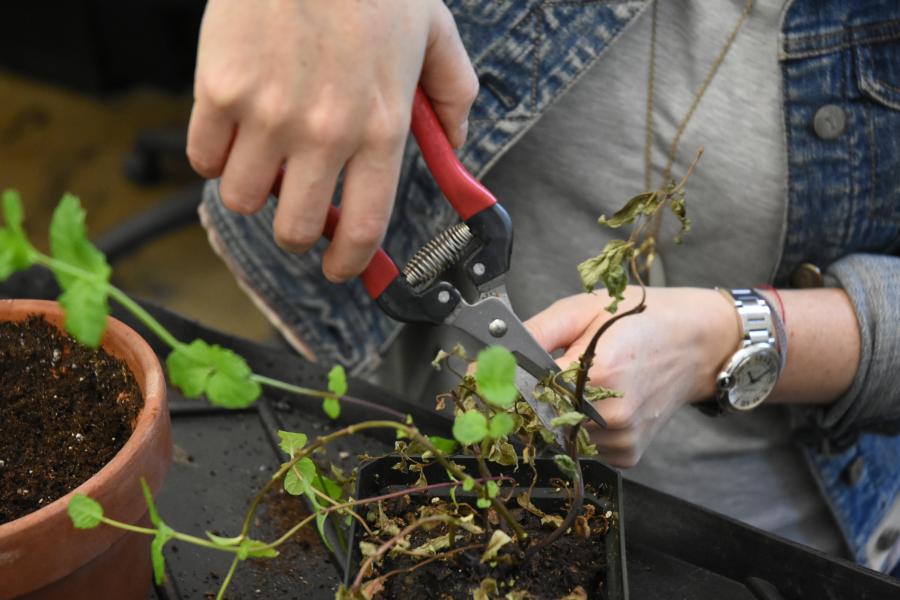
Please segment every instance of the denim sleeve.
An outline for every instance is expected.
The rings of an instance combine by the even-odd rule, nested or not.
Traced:
[[[815,434],[814,438],[827,441],[839,448],[853,442],[862,431],[894,435],[900,434],[900,258],[891,256],[863,254],[845,256],[827,269],[828,283],[841,287],[846,291],[855,310],[860,330],[861,347],[858,371],[849,390],[834,403],[825,407],[796,407],[793,415],[800,420],[799,427]]]

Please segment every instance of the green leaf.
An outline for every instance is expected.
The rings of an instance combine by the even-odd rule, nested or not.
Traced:
[[[224,537],[215,535],[208,531],[204,532],[212,542],[218,546],[225,547],[225,548],[237,546],[245,538],[241,535],[233,537]]]
[[[14,272],[26,269],[34,264],[34,250],[27,238],[22,226],[24,219],[24,212],[19,194],[14,190],[7,189],[3,192],[2,201],[5,226],[0,229],[0,281],[5,280]]]
[[[290,432],[279,430],[277,433],[280,439],[279,447],[287,454],[292,457],[307,444],[308,436],[303,433]]]
[[[82,529],[90,529],[96,527],[102,522],[103,514],[102,506],[98,502],[87,496],[80,494],[75,494],[69,502],[67,508],[67,512],[75,528]]]
[[[147,504],[149,516],[152,524],[158,527],[162,522],[158,515],[157,509],[156,509],[151,490],[143,477],[140,478],[140,483],[145,502]]]
[[[22,202],[18,191],[11,189],[5,189],[2,196],[4,222],[6,227],[13,231],[21,232],[24,221],[24,211]]]
[[[489,499],[485,498],[478,498],[476,502],[477,507],[482,509],[486,509],[490,507],[491,506],[491,502]]]
[[[160,522],[156,534],[151,542],[151,558],[156,585],[161,585],[165,580],[165,558],[163,552],[164,545],[175,536],[175,532],[165,524]]]
[[[347,393],[348,387],[346,373],[343,366],[339,365],[334,365],[328,373],[328,389],[337,396],[342,396]]]
[[[469,445],[477,443],[483,440],[488,435],[488,425],[486,417],[475,409],[457,414],[453,427],[453,436],[463,445]]]
[[[88,240],[85,222],[86,214],[76,196],[66,193],[53,213],[50,226],[50,242],[52,254],[54,258],[88,272],[99,280],[108,281],[111,270],[104,255]],[[62,288],[67,289],[72,282],[78,278],[70,274],[57,272],[56,276]]]
[[[334,480],[322,474],[318,474],[312,482],[313,487],[334,500],[341,500],[343,495],[343,490],[339,484]]]
[[[445,454],[452,454],[457,449],[458,445],[456,441],[438,436],[429,436],[429,439],[434,446],[440,451]]]
[[[465,491],[470,491],[474,488],[474,484],[475,482],[473,478],[468,476],[464,478],[462,486]]]
[[[153,499],[151,490],[142,476],[140,482],[145,501],[147,505],[150,521],[156,527],[157,531],[151,543],[151,558],[156,584],[160,586],[165,579],[165,560],[163,552],[163,548],[168,541],[174,537],[175,532],[160,519]]]
[[[573,480],[577,479],[579,475],[577,466],[574,460],[570,456],[562,454],[554,455],[554,461],[560,470],[568,479]]]
[[[108,287],[106,283],[98,280],[88,279],[72,280],[57,299],[65,312],[65,320],[64,324],[66,331],[82,344],[91,347],[96,347],[100,344],[106,325],[109,308],[107,299],[108,293]]]
[[[284,487],[287,492],[292,495],[297,495],[306,494],[315,506],[319,504],[318,499],[313,490],[313,482],[317,476],[317,469],[315,464],[309,457],[305,457],[294,464],[285,476]]]
[[[515,424],[515,420],[509,413],[497,413],[490,419],[489,426],[489,436],[493,439],[499,439],[504,437],[513,431]]]
[[[322,408],[328,417],[332,419],[336,419],[340,416],[341,408],[340,401],[336,398],[329,398],[331,397],[323,399]]]
[[[50,226],[50,240],[51,252],[54,258],[84,272],[84,276],[78,276],[59,269],[53,270],[62,291],[59,301],[66,313],[65,329],[81,343],[94,347],[99,344],[109,312],[108,297],[108,283],[111,271],[105,257],[88,239],[85,223],[85,213],[78,198],[68,193],[63,196],[53,214]]]
[[[591,292],[599,283],[603,283],[613,302],[605,309],[612,313],[616,313],[618,302],[624,300],[624,292],[628,282],[627,266],[635,253],[635,247],[634,242],[621,240],[610,240],[599,255],[588,259],[579,264],[577,268],[585,291]]]
[[[566,426],[573,426],[582,422],[587,417],[583,414],[576,411],[569,411],[571,412],[566,412],[552,419],[551,422],[551,427]]]
[[[181,346],[172,351],[167,358],[166,362],[171,382],[181,390],[186,397],[195,397],[204,393],[212,404],[232,409],[243,408],[250,405],[259,397],[261,390],[260,384],[252,379],[252,372],[244,359],[232,351],[217,345],[211,345],[198,339],[185,346]]]
[[[502,346],[491,346],[479,352],[476,367],[475,377],[479,394],[489,403],[501,408],[508,408],[512,406],[517,398],[518,392],[515,385],[516,361],[511,352]]]
[[[659,208],[665,197],[657,191],[643,193],[633,197],[620,209],[610,218],[601,215],[598,221],[600,225],[605,225],[612,228],[617,228],[623,225],[633,223],[636,218],[642,215],[651,215]]]
[[[499,486],[496,482],[492,480],[488,480],[486,483],[486,491],[489,498],[494,498],[498,495],[499,491]]]
[[[245,538],[240,543],[237,554],[239,560],[245,560],[248,558],[273,558],[279,555],[278,551],[273,548],[264,548],[267,544],[261,541]]]

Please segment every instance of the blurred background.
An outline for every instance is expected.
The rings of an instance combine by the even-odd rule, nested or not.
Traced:
[[[0,41],[0,189],[18,188],[26,206],[27,230],[37,247],[47,250],[47,228],[52,211],[64,191],[79,196],[88,214],[89,235],[123,250],[113,260],[115,283],[136,297],[154,301],[213,327],[259,341],[273,339],[274,331],[234,282],[233,278],[208,246],[205,234],[193,216],[202,182],[186,162],[184,147],[191,106],[191,93],[197,37],[204,4],[203,0],[43,0],[5,4],[2,12],[6,26]],[[129,248],[137,230],[168,221],[150,241],[135,248]]]

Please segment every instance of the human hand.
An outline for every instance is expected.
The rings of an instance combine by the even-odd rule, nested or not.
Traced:
[[[466,137],[468,112],[478,90],[477,78],[461,43],[452,15],[440,0],[407,0],[300,2],[293,0],[209,0],[201,27],[194,91],[195,98],[188,135],[187,154],[194,169],[207,179],[221,176],[220,195],[226,208],[248,215],[262,208],[282,165],[286,166],[273,226],[275,241],[286,250],[301,252],[309,249],[321,236],[339,171],[345,167],[341,219],[323,261],[323,272],[332,282],[345,280],[363,271],[381,242],[390,217],[416,86],[420,82],[452,144],[459,147]]]
[[[602,400],[594,404],[609,426],[605,430],[589,424],[592,441],[597,444],[601,459],[615,466],[625,468],[634,466],[664,423],[684,404],[710,398],[715,394],[715,376],[727,357],[738,347],[739,335],[734,308],[715,290],[696,288],[647,288],[646,310],[617,321],[600,338],[589,374],[590,383],[622,392],[622,397]],[[559,301],[524,323],[540,344],[550,353],[563,348],[565,353],[557,361],[561,368],[567,368],[580,357],[597,329],[612,316],[603,309],[610,303],[605,293],[572,295]],[[629,286],[618,312],[623,312],[639,303],[641,293],[639,286]]]

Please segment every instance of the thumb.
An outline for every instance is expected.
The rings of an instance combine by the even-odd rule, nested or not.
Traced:
[[[596,299],[588,294],[581,294],[562,299],[556,302],[524,323],[526,327],[535,339],[546,351],[551,353],[561,348],[567,349],[582,336],[596,315]]]
[[[479,86],[477,77],[459,35],[453,16],[447,7],[440,2],[430,32],[420,79],[423,90],[430,100],[451,144],[458,148],[464,143],[468,129],[468,117],[469,111],[477,95]]]

